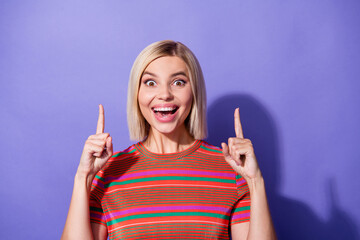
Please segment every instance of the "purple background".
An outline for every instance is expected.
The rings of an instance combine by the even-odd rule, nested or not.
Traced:
[[[105,106],[106,129],[113,137],[116,151],[122,150],[130,144],[126,121],[126,97],[129,72],[136,55],[147,45],[157,40],[170,39],[181,41],[193,50],[201,63],[207,84],[210,135],[207,141],[216,144],[233,135],[233,109],[239,105],[245,136],[252,140],[266,181],[268,194],[276,229],[280,239],[359,239],[360,215],[360,161],[359,139],[360,135],[359,80],[360,64],[360,2],[355,0],[333,1],[175,1],[89,1],[0,1],[0,101],[1,105],[0,130],[1,142],[0,239],[59,239],[62,231],[69,205],[74,177],[84,142],[89,135],[95,132],[99,102]]]

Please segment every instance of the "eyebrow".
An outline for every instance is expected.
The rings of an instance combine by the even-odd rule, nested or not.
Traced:
[[[181,71],[171,74],[171,77],[176,77],[174,76],[182,75],[186,77],[188,77],[186,73],[184,71]],[[145,75],[147,74],[152,76],[154,77],[157,77],[157,75],[153,73],[146,71],[142,74]]]

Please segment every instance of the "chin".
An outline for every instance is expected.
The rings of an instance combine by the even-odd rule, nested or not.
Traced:
[[[166,135],[171,134],[176,132],[177,127],[171,126],[153,126],[155,127],[151,127],[159,133],[162,134]]]

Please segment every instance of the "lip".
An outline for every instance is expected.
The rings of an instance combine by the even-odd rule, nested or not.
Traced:
[[[177,115],[179,107],[180,106],[178,106],[174,104],[157,104],[153,106],[152,105],[151,109],[154,116],[156,120],[163,123],[167,123],[173,121],[173,120]],[[157,114],[156,114],[154,110],[156,108],[177,108],[176,112],[174,114],[170,114],[162,116],[163,115]]]
[[[164,108],[168,107],[177,108],[179,107],[175,104],[157,104],[151,107],[152,111],[154,108]]]

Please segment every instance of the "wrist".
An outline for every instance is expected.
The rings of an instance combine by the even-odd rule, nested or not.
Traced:
[[[86,184],[87,189],[89,189],[90,190],[92,182],[95,176],[95,175],[88,173],[90,172],[82,171],[78,169],[78,170],[75,175],[75,182],[82,183],[82,184]]]
[[[250,192],[252,192],[256,191],[260,189],[264,189],[265,188],[265,184],[263,176],[262,177],[261,172],[259,175],[254,178],[252,178],[247,181]]]

